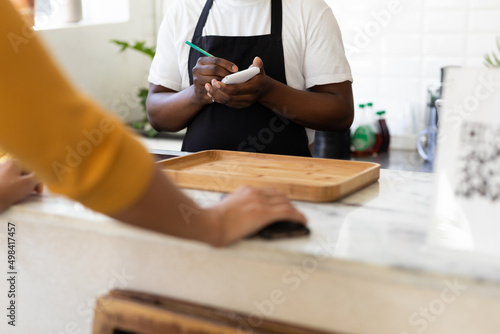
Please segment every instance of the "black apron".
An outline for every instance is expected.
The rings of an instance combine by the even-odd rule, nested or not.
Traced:
[[[211,149],[254,152],[302,156],[311,156],[308,146],[308,140],[305,129],[301,126],[272,111],[258,102],[245,109],[234,109],[218,103],[212,103],[204,107],[192,120],[188,126],[182,147],[183,151],[194,152]],[[262,57],[266,74],[274,79],[286,84],[284,57],[282,41],[282,5],[281,0],[271,0],[271,34],[267,35],[236,37],[230,36],[202,36],[202,32],[214,0],[207,1],[196,27],[192,43],[214,55],[228,60],[236,64],[239,69],[244,69],[251,65],[255,56]],[[192,70],[202,54],[192,48],[189,55],[188,68],[191,86],[193,83]]]

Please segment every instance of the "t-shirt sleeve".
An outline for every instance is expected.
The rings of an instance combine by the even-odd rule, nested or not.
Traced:
[[[34,171],[52,192],[67,196],[97,211],[107,214],[119,212],[138,200],[150,184],[154,170],[154,163],[152,157],[119,119],[105,112],[97,105],[77,91],[66,79],[49,56],[32,30],[20,17],[10,2],[2,0],[0,4],[0,71],[0,100],[2,104],[0,115],[0,147],[14,156],[28,169]]]
[[[158,32],[158,36],[156,52],[155,56],[151,65],[148,80],[152,84],[159,85],[178,91],[182,91],[182,76],[179,69],[180,60],[178,58],[177,48],[175,45],[175,39],[176,33],[172,28],[176,23],[174,14],[170,11],[163,20]]]
[[[350,67],[346,56],[340,29],[335,17],[330,7],[323,1],[314,0],[309,3],[305,1],[308,5],[310,12],[309,18],[306,24],[306,39],[307,43],[305,52],[304,69],[305,82],[307,89],[313,86],[348,81],[353,81]]]

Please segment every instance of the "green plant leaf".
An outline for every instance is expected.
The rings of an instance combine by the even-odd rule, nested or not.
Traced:
[[[121,47],[120,52],[124,52],[125,50],[130,49],[135,50],[150,57],[150,58],[154,58],[156,51],[156,47],[155,46],[151,47],[146,46],[144,41],[140,41],[136,42],[133,45],[125,41],[117,40],[113,39],[115,40],[111,40],[111,42]]]
[[[492,67],[493,65],[493,64],[489,55],[490,54],[486,54],[484,57],[485,61],[485,65],[488,67]]]
[[[147,116],[146,101],[149,92],[148,89],[143,87],[138,89],[137,96],[140,101],[144,115],[142,120],[137,122],[132,123],[132,127],[137,130],[139,130],[149,137],[155,137],[158,133],[150,124]],[[129,49],[135,50],[150,57],[150,58],[154,58],[155,54],[155,47],[147,47],[144,41],[135,42],[133,45],[125,41],[124,41],[114,39],[110,41],[120,47],[119,52],[123,52]]]
[[[486,54],[484,57],[485,62],[485,66],[492,68],[500,68],[500,59],[495,52],[492,52],[490,56],[490,54]],[[498,50],[500,51],[500,35],[498,38],[497,36],[496,42]]]
[[[148,137],[155,137],[158,133],[155,129],[149,126],[150,127],[145,127],[145,132]]]
[[[493,57],[495,61],[496,67],[500,67],[500,60],[496,54],[494,53],[493,52]]]
[[[127,49],[131,47],[130,46],[129,43],[123,41],[115,40],[111,40],[112,43],[116,44],[121,47],[120,51],[118,52],[123,52]]]
[[[144,111],[146,112],[146,100],[148,96],[149,90],[145,88],[140,88],[137,94],[138,99],[139,98],[141,105],[142,106]]]

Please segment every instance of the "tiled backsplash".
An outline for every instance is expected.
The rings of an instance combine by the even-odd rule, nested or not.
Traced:
[[[149,58],[135,52],[126,52],[120,55],[118,46],[110,42],[113,39],[123,40],[131,42],[144,40],[150,45],[155,42],[156,28],[153,24],[156,11],[155,3],[150,1],[136,0],[130,0],[128,6],[130,13],[128,21],[103,24],[76,24],[61,28],[43,30],[39,32],[45,43],[59,64],[76,85],[106,108],[114,112],[128,122],[135,121],[143,118],[142,109],[137,94],[138,88],[147,87],[147,75],[150,64]],[[107,14],[102,13],[100,17],[93,16],[97,22]],[[116,0],[116,4],[123,2]],[[104,10],[106,6],[99,7]]]
[[[426,89],[431,83],[438,83],[442,66],[452,65],[482,67],[484,54],[495,50],[495,38],[500,35],[500,0],[326,0],[332,7],[343,33],[344,41],[354,76],[355,103],[374,102],[376,110],[387,109],[388,124],[393,135],[405,140],[401,146],[415,147],[415,136],[423,127],[425,111]],[[149,64],[147,59],[133,53],[118,55],[116,46],[108,41],[113,38],[128,40],[145,40],[154,44],[156,31],[166,8],[178,0],[156,0],[152,2],[134,0],[130,2],[131,16],[129,22],[96,26],[45,31],[41,33],[54,54],[76,83],[102,104],[123,116],[123,110],[140,109],[135,97],[138,82],[144,82]],[[115,78],[114,85],[106,85],[104,78]],[[80,65],[89,62],[95,64],[92,70]],[[126,120],[142,116],[131,113]],[[125,73],[121,68],[129,68]],[[69,48],[68,41],[73,41]]]
[[[500,0],[326,0],[333,9],[343,33],[344,41],[354,76],[355,103],[373,101],[376,109],[387,109],[388,124],[393,135],[414,137],[424,126],[426,90],[429,85],[440,81],[440,68],[449,65],[483,67],[483,55],[494,50],[496,46],[496,37],[500,35]],[[410,146],[414,140],[408,140]]]

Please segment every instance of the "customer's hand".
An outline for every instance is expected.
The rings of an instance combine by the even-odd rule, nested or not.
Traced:
[[[193,69],[193,81],[196,99],[201,103],[206,104],[213,103],[212,98],[207,93],[207,85],[210,86],[210,84],[213,79],[217,80],[221,80],[228,75],[238,71],[237,65],[222,58],[214,57],[200,57],[198,60],[196,65]]]
[[[34,175],[34,173],[24,174],[21,166],[14,160],[8,160],[8,161],[0,165],[0,211],[2,211],[11,205],[23,199],[29,194],[33,192],[41,193],[43,189],[42,184],[38,181]]]
[[[256,56],[251,67],[256,67],[260,68],[260,73],[249,80],[241,84],[225,84],[220,81],[222,79],[212,79],[211,84],[206,86],[207,94],[218,103],[226,105],[230,107],[240,109],[248,107],[257,102],[270,90],[270,78],[266,76],[262,59]]]
[[[293,206],[285,194],[273,188],[268,187],[264,188],[244,187],[240,187],[227,197],[219,204],[209,209],[211,212],[210,216],[217,220],[222,235],[220,237],[220,242],[215,243],[218,246],[224,246],[234,242],[247,236],[251,236],[264,227],[274,222],[282,220],[288,220],[304,224],[308,221],[305,216]]]

